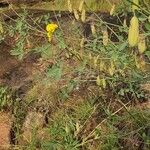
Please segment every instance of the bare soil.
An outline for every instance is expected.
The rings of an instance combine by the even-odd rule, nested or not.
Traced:
[[[8,148],[10,145],[10,132],[12,120],[10,116],[10,114],[2,112],[0,112],[0,148],[1,150],[4,149]]]

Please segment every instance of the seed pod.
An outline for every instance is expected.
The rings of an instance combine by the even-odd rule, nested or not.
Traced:
[[[139,61],[137,56],[135,54],[134,58],[135,60],[135,64],[138,69],[140,69],[140,66]]]
[[[80,126],[79,122],[76,122],[76,128],[77,134],[80,130]]]
[[[142,71],[144,71],[146,63],[143,57],[141,60],[140,58],[140,66]]]
[[[1,35],[4,31],[3,26],[1,20],[0,22],[0,33]]]
[[[90,52],[88,57],[90,61],[91,59],[92,61],[92,54]]]
[[[66,1],[68,2],[68,9],[70,13],[74,10],[72,10],[72,5],[70,0]]]
[[[126,17],[123,21],[123,27],[126,28],[127,26],[127,22]]]
[[[142,58],[141,56],[140,61],[140,67],[142,71],[145,71],[146,63],[143,56]]]
[[[115,8],[115,4],[113,4],[110,11],[110,12],[111,17],[114,13]]]
[[[138,7],[139,3],[139,0],[133,0],[132,3],[133,1],[132,8],[133,13],[134,11],[139,9]]]
[[[111,61],[110,67],[108,69],[109,74],[112,76],[114,75],[115,71],[115,67],[113,62]]]
[[[84,0],[81,0],[79,6],[79,12],[81,12],[83,8],[84,2]]]
[[[140,34],[139,36],[138,49],[140,54],[144,53],[144,52],[146,49],[146,45],[145,38],[144,34]]]
[[[100,71],[104,71],[105,69],[105,65],[103,61],[100,61]]]
[[[138,57],[138,56],[135,55],[135,64],[137,68],[142,70],[143,72],[145,68],[145,66],[146,64],[143,56]]]
[[[99,76],[99,74],[96,79],[96,84],[99,86],[101,86],[101,80]]]
[[[86,18],[86,13],[85,9],[82,9],[81,17],[81,21],[84,22],[85,22]]]
[[[66,51],[65,55],[68,60],[70,57],[69,53],[67,52]]]
[[[103,89],[107,88],[106,87],[106,81],[104,77],[102,80],[101,79]]]
[[[75,9],[72,11],[74,12],[74,16],[76,20],[79,20],[79,15],[77,10]]]
[[[135,16],[133,16],[130,22],[130,24],[128,36],[128,41],[130,46],[133,47],[137,45],[138,44],[139,32],[139,22],[137,17]]]
[[[107,28],[105,28],[105,30],[104,28],[102,32],[103,34],[103,45],[106,46],[107,46],[109,41]]]
[[[96,29],[94,23],[90,23],[92,24],[90,25],[92,34],[94,37],[96,34]]]
[[[71,23],[73,25],[75,25],[75,21],[77,20],[73,19]]]
[[[94,66],[96,69],[98,61],[99,57],[99,55],[95,57],[94,58]]]
[[[81,48],[85,47],[84,46],[85,40],[84,36],[81,40],[80,45]]]
[[[114,71],[110,66],[108,69],[110,75],[113,76],[114,75]]]
[[[66,125],[65,128],[66,133],[69,134],[70,133],[70,129],[68,125]]]

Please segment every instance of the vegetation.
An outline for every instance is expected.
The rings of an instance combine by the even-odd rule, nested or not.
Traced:
[[[25,9],[19,13],[12,9],[15,13],[16,18],[8,18],[0,24],[1,38],[1,44],[6,44],[11,47],[10,52],[11,56],[18,60],[20,64],[25,63],[21,69],[30,72],[25,67],[29,65],[28,58],[30,56],[40,55],[31,67],[30,75],[25,78],[21,76],[14,80],[6,83],[0,89],[0,110],[10,112],[13,117],[11,143],[11,149],[46,150],[123,150],[129,149],[134,150],[146,150],[150,149],[150,104],[149,100],[150,64],[150,16],[149,5],[146,0],[136,1],[138,0],[120,2],[119,6],[112,4],[109,12],[103,14],[93,11],[89,14],[87,11],[87,6],[85,2],[81,0],[81,2],[78,9],[72,9],[72,3],[68,0],[67,7],[70,12],[51,12],[40,15]],[[9,79],[7,73],[1,79],[13,80],[13,74],[9,73]],[[96,7],[96,1],[92,5]],[[32,83],[26,82],[32,80]]]

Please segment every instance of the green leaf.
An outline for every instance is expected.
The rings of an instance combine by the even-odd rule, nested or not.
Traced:
[[[43,59],[44,58],[51,58],[53,53],[52,54],[51,44],[49,43],[46,44],[38,47],[33,50],[34,51],[38,53],[41,53]]]
[[[150,31],[150,23],[146,23],[145,26],[146,29]]]
[[[129,43],[125,42],[120,45],[119,46],[119,51],[121,51],[125,50],[125,49],[128,44]]]
[[[51,68],[48,68],[47,73],[46,72],[47,77],[48,77],[52,78],[56,80],[60,80],[61,78],[62,73],[62,69],[59,65],[55,65]]]
[[[146,51],[145,54],[149,59],[150,61],[150,51]]]

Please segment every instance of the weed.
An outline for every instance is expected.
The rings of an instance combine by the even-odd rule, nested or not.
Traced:
[[[11,97],[9,93],[9,89],[6,87],[0,87],[0,110],[4,110],[8,109],[12,106],[12,102]]]
[[[17,19],[15,25],[13,26],[14,25],[9,26],[8,34],[12,37],[16,37],[15,41],[15,45],[12,46],[15,47],[11,50],[11,54],[18,57],[20,59],[22,59],[24,55],[25,51],[25,46],[28,34],[29,29],[28,25],[25,20],[26,20],[27,14],[26,10],[24,13],[19,16],[21,17]]]

